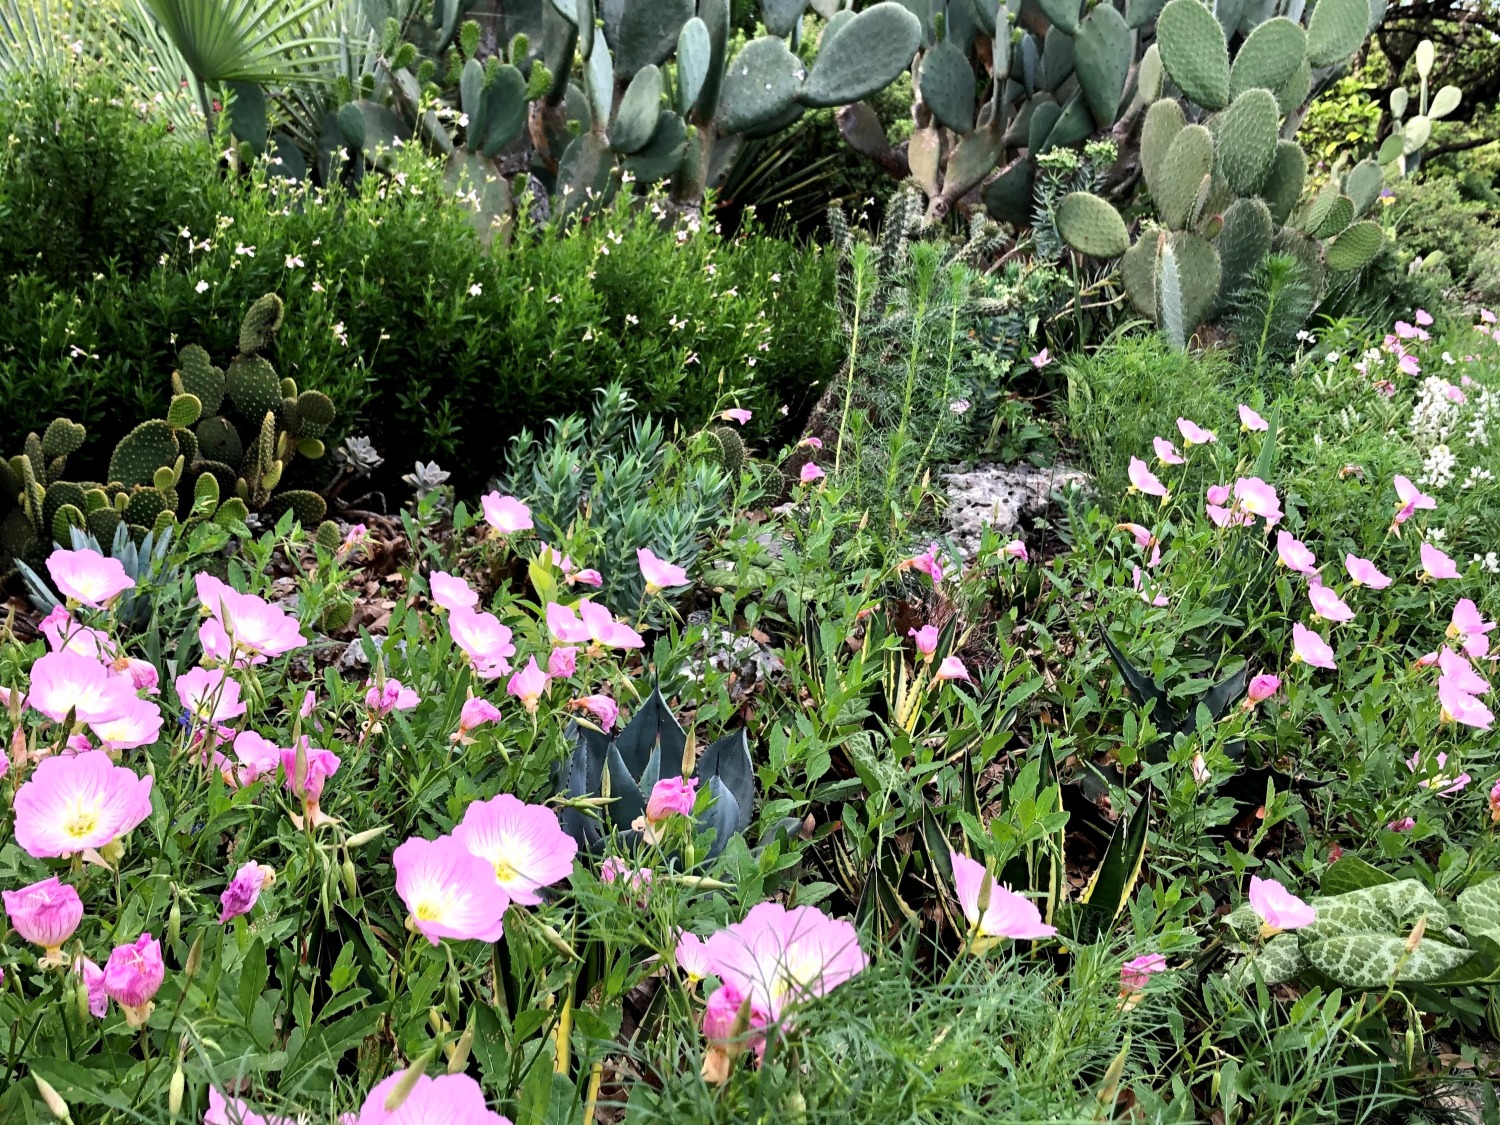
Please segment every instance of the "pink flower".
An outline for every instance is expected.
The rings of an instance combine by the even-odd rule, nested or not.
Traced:
[[[970,675],[967,669],[959,657],[951,655],[942,660],[935,675],[937,680],[957,680],[970,681]]]
[[[515,654],[511,630],[500,623],[494,615],[463,607],[450,610],[448,623],[450,634],[454,642],[469,658],[477,676],[487,680],[495,679],[509,672],[512,668],[507,658]]]
[[[1436,773],[1420,780],[1419,784],[1425,788],[1438,791],[1440,796],[1452,796],[1462,791],[1472,780],[1471,776],[1465,772],[1455,776],[1444,774],[1448,758],[1445,752],[1439,752],[1436,756]],[[1407,768],[1414,773],[1424,772],[1424,768],[1419,752],[1406,761]]]
[[[115,719],[139,702],[129,682],[112,675],[98,661],[67,650],[42,655],[33,664],[31,671],[30,705],[54,721],[63,722],[71,712],[76,722],[105,722]]]
[[[733,1062],[747,1049],[754,1050],[759,1058],[765,1048],[764,1029],[770,1021],[765,1011],[747,1002],[737,987],[731,984],[723,984],[711,994],[707,1000],[701,1026],[708,1047],[702,1064],[701,1077],[706,1084],[717,1086],[728,1080]],[[745,1013],[745,1027],[740,1027],[741,1012]]]
[[[420,704],[421,699],[414,690],[406,687],[393,678],[386,678],[383,690],[367,679],[367,691],[365,697],[366,708],[374,714],[383,717],[395,711],[412,710]]]
[[[1262,935],[1268,937],[1281,932],[1303,928],[1316,921],[1316,910],[1298,897],[1286,890],[1278,881],[1261,879],[1252,875],[1250,883],[1249,901],[1252,908],[1262,921]]]
[[[1205,496],[1206,503],[1210,505],[1224,505],[1230,500],[1232,493],[1230,486],[1221,483],[1210,486],[1206,489]]]
[[[533,655],[524,669],[515,672],[510,678],[507,685],[507,693],[520,699],[529,713],[535,714],[541,697],[548,691],[549,677],[538,665]]]
[[[1410,817],[1396,819],[1389,822],[1386,826],[1388,830],[1400,833],[1409,831],[1416,826],[1415,818]]]
[[[1299,622],[1293,624],[1293,649],[1292,662],[1306,662],[1310,667],[1326,669],[1335,669],[1334,654],[1331,648],[1320,635],[1306,628]]]
[[[1269,424],[1261,415],[1247,405],[1239,404],[1238,411],[1243,430],[1264,432],[1269,430]]]
[[[1396,320],[1394,327],[1394,333],[1400,339],[1405,340],[1418,338],[1419,334],[1418,330],[1412,325],[1402,320]]]
[[[938,555],[938,548],[936,544],[932,544],[925,552],[913,557],[902,564],[901,569],[911,568],[925,574],[932,580],[935,587],[944,582],[945,574],[944,564]]]
[[[689,580],[685,569],[660,559],[647,548],[638,548],[636,552],[640,571],[646,583],[646,594],[654,594],[670,588],[687,585]]]
[[[1036,368],[1040,370],[1052,362],[1048,348],[1044,347],[1040,352],[1032,356],[1029,361]]]
[[[751,908],[744,920],[720,930],[707,939],[708,954],[722,982],[735,988],[773,1022],[779,1020],[788,1007],[803,999],[824,995],[866,968],[869,962],[859,945],[855,928],[846,921],[832,919],[812,906],[789,909],[777,903],[763,902]]]
[[[376,1085],[365,1099],[357,1118],[347,1118],[343,1125],[513,1125],[509,1119],[487,1107],[482,1089],[476,1080],[465,1074],[447,1074],[434,1077],[424,1074],[416,1079],[405,1099],[393,1108],[388,1108],[398,1086],[406,1076],[406,1071],[398,1071]]]
[[[1036,940],[1057,935],[1055,927],[1045,924],[1035,902],[999,884],[988,873],[984,864],[954,851],[949,851],[956,894],[967,921],[982,937]],[[988,902],[981,910],[980,901],[988,889]]]
[[[594,715],[603,731],[608,732],[612,729],[618,717],[619,709],[615,701],[607,695],[595,694],[583,698],[574,702],[573,706],[583,709]]]
[[[80,897],[74,887],[61,883],[55,876],[15,891],[6,890],[0,893],[11,926],[23,940],[43,948],[45,955],[44,961],[49,964],[62,964],[61,947],[73,935],[83,916],[84,910]]]
[[[1434,498],[1423,493],[1405,476],[1398,474],[1393,477],[1393,485],[1398,497],[1398,501],[1395,522],[1398,526],[1418,510],[1435,510],[1437,502]]]
[[[1272,697],[1280,689],[1280,681],[1278,677],[1272,674],[1259,674],[1250,681],[1247,690],[1247,706],[1254,706]]]
[[[731,408],[720,413],[719,417],[724,420],[733,421],[742,426],[748,423],[752,417],[752,411],[741,408]]]
[[[1477,695],[1489,692],[1491,685],[1475,671],[1467,659],[1451,650],[1447,646],[1443,646],[1438,654],[1437,661],[1441,677],[1446,679],[1458,690],[1471,695]]]
[[[1491,789],[1488,796],[1488,803],[1490,808],[1492,823],[1500,822],[1500,781],[1497,781]]]
[[[252,784],[261,777],[274,774],[281,764],[283,750],[253,730],[244,730],[234,737],[233,747],[234,753],[240,764],[240,768],[225,779],[241,785]]]
[[[1433,324],[1433,317],[1424,309],[1416,309],[1414,318],[1417,326],[1427,327]]]
[[[280,608],[252,595],[238,593],[226,587],[218,593],[215,604],[211,605],[211,618],[229,641],[233,657],[256,664],[306,645],[306,639],[301,633],[296,619]]]
[[[1315,555],[1301,542],[1284,530],[1277,533],[1277,550],[1280,563],[1294,571],[1307,575],[1315,574],[1317,569]]]
[[[118,650],[113,640],[103,631],[83,626],[65,609],[60,605],[53,608],[39,624],[38,629],[46,639],[50,650],[54,652],[67,651],[101,662],[111,662],[118,658]]]
[[[534,525],[532,520],[530,508],[513,496],[500,496],[498,492],[491,492],[480,498],[485,521],[503,534],[511,534],[532,529]]]
[[[152,776],[140,778],[128,768],[116,766],[104,751],[94,750],[77,754],[44,758],[15,795],[15,840],[33,858],[56,858],[105,849],[129,833],[151,814]]]
[[[657,781],[651,791],[644,816],[648,822],[659,822],[673,815],[692,816],[698,782],[697,778],[666,777]]]
[[[933,624],[928,624],[919,629],[908,629],[908,635],[912,637],[919,653],[926,657],[932,656],[935,652],[939,636],[939,630]]]
[[[117,659],[111,666],[111,670],[128,678],[135,692],[145,692],[152,695],[159,694],[159,675],[155,666],[146,661],[133,658],[124,658],[123,661]]]
[[[1138,548],[1144,549],[1154,546],[1156,542],[1156,538],[1150,530],[1141,525],[1132,523],[1115,524],[1115,530],[1122,530],[1130,532]]]
[[[396,873],[396,891],[408,911],[411,925],[436,947],[442,939],[496,941],[503,935],[503,916],[511,901],[497,879],[495,866],[476,855],[454,836],[443,836],[431,841],[412,836],[395,849],[392,858]]]
[[[573,645],[563,647],[554,647],[549,654],[547,671],[550,676],[562,678],[569,678],[575,674],[578,648]]]
[[[471,697],[465,701],[460,713],[459,729],[454,739],[461,742],[466,740],[470,731],[485,723],[497,721],[502,717],[499,709],[483,697]]]
[[[1443,388],[1444,395],[1450,402],[1461,405],[1467,403],[1467,397],[1464,391],[1458,386],[1451,384],[1445,384]]]
[[[1131,484],[1131,491],[1137,491],[1147,495],[1160,497],[1164,503],[1169,494],[1167,489],[1138,457],[1130,457],[1128,473]]]
[[[1179,465],[1185,463],[1185,459],[1177,452],[1173,443],[1157,435],[1153,440],[1153,445],[1158,461],[1164,465]]]
[[[90,728],[105,749],[118,751],[152,745],[158,740],[163,723],[163,718],[158,707],[154,704],[133,696],[112,720],[90,723]]]
[[[310,746],[307,736],[301,736],[298,747],[280,748],[280,761],[284,774],[284,787],[303,800],[304,805],[316,810],[327,779],[335,775],[342,763],[340,759],[333,751]],[[298,763],[299,751],[303,763]]]
[[[1380,572],[1371,561],[1347,553],[1345,559],[1346,570],[1353,583],[1357,586],[1366,586],[1373,590],[1383,589],[1391,585],[1392,579]]]
[[[810,461],[802,465],[799,474],[799,483],[808,484],[823,478],[827,475],[815,462]]]
[[[813,436],[802,438],[797,444],[800,446],[806,446],[815,450],[821,450],[824,444],[820,438]]]
[[[1424,541],[1420,546],[1419,552],[1422,568],[1419,579],[1458,579],[1460,575],[1453,560],[1443,552]]]
[[[1176,422],[1178,428],[1187,446],[1210,444],[1217,441],[1216,435],[1185,418],[1179,417]]]
[[[609,856],[601,862],[598,873],[601,881],[607,884],[623,881],[634,891],[642,891],[652,885],[653,873],[650,868],[633,868],[619,857]]]
[[[603,577],[597,569],[583,569],[567,576],[567,581],[570,586],[576,584],[589,586],[595,588],[603,587]]]
[[[252,1111],[244,1100],[232,1097],[228,1098],[212,1085],[208,1089],[208,1107],[205,1113],[203,1125],[297,1125],[296,1119],[275,1115],[266,1116]]]
[[[90,1013],[96,1018],[102,1018],[107,1014],[109,998],[104,989],[104,969],[86,956],[79,956],[73,962],[72,971],[82,979],[87,995],[87,999]]]
[[[537,891],[571,876],[577,844],[562,828],[557,814],[546,806],[526,804],[506,793],[487,800],[471,802],[453,835],[470,853],[486,862],[495,880],[511,901],[524,905],[537,905],[542,901]]]
[[[56,587],[70,603],[77,603],[95,608],[101,608],[137,583],[126,574],[123,564],[117,559],[104,557],[98,552],[87,549],[77,551],[57,549],[46,560],[47,569]]]
[[[1263,517],[1270,527],[1281,519],[1282,512],[1275,489],[1257,477],[1238,478],[1234,485],[1234,495],[1237,505],[1250,515]]]
[[[1144,586],[1144,577],[1141,567],[1132,565],[1132,581],[1133,587],[1138,593],[1142,600],[1155,607],[1159,608],[1166,607],[1169,603],[1169,599],[1163,594],[1159,593],[1152,595],[1147,592]]]
[[[181,704],[197,722],[204,724],[224,723],[246,714],[246,705],[240,701],[240,686],[221,669],[206,669],[199,667],[181,675],[174,682],[174,689]]]
[[[1493,713],[1473,695],[1464,690],[1457,678],[1446,675],[1440,675],[1437,682],[1441,721],[1461,724],[1481,730],[1490,730],[1494,719]]]
[[[699,936],[689,931],[681,931],[672,956],[677,967],[690,982],[695,983],[705,978],[713,972],[712,962],[709,958],[706,945]]]
[[[113,948],[104,968],[103,986],[107,995],[121,1005],[129,1025],[134,1029],[143,1027],[150,1014],[153,998],[164,980],[165,967],[159,942],[149,933],[144,933],[133,943]]]
[[[433,571],[428,578],[432,600],[436,605],[451,611],[457,609],[471,609],[478,605],[479,597],[464,579],[441,571]]]
[[[1488,655],[1489,645],[1487,634],[1495,628],[1495,622],[1486,622],[1471,599],[1465,598],[1459,600],[1453,612],[1450,624],[1447,629],[1447,636],[1457,642],[1471,658],[1482,659]]]
[[[1354,612],[1333,590],[1319,583],[1310,583],[1308,593],[1316,617],[1334,623],[1343,623],[1354,619]]]
[[[630,649],[644,647],[644,641],[637,632],[616,619],[604,605],[585,599],[578,604],[578,612],[589,640],[596,647]]]
[[[262,891],[273,883],[276,876],[274,869],[249,860],[240,867],[221,895],[221,909],[220,924],[224,924],[234,917],[248,914],[254,906]]]
[[[1165,956],[1158,953],[1140,956],[1124,963],[1121,968],[1121,991],[1138,992],[1147,987],[1152,975],[1168,970]]]

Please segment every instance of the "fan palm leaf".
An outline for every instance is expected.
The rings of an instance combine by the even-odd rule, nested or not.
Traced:
[[[135,0],[148,11],[198,82],[211,85],[227,82],[241,82],[271,85],[292,79],[336,58],[331,40],[311,33],[330,0]]]

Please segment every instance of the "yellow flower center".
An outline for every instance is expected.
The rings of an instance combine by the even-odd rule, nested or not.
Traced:
[[[89,808],[79,805],[74,809],[72,815],[64,822],[64,830],[70,837],[80,840],[91,838],[97,830],[99,823],[99,813],[97,808]]]
[[[497,881],[504,884],[514,881],[517,877],[518,873],[508,860],[503,857],[497,857],[494,864],[494,868]]]
[[[440,903],[429,900],[425,900],[418,903],[413,914],[419,921],[426,922],[437,921],[441,916],[442,912]]]

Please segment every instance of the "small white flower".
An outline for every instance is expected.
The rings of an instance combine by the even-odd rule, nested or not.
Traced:
[[[210,283],[205,280],[200,280],[195,287],[195,291],[200,294],[206,292],[210,287]]]
[[[950,402],[949,407],[950,412],[957,416],[964,414],[970,409],[970,402],[966,399],[959,398]]]
[[[560,304],[563,302],[563,298],[561,294],[555,294],[548,298],[549,303]]]
[[[468,294],[472,297],[477,297],[483,294],[483,288],[481,283],[475,282],[468,287]]]
[[[162,253],[158,260],[158,265],[164,267],[168,261],[168,256],[166,253]]]
[[[457,122],[460,127],[467,128],[470,119],[466,113],[460,113]]]
[[[1334,364],[1338,362],[1340,358],[1340,354],[1336,351],[1331,351],[1326,354],[1325,361],[1329,364]]]
[[[634,326],[639,324],[639,318],[634,314],[626,314],[625,319],[627,324]]]
[[[340,322],[332,326],[332,333],[342,346],[348,346],[348,337],[344,322]]]
[[[781,279],[781,274],[777,272],[771,275],[770,279],[772,283],[780,283]]]
[[[303,260],[300,256],[292,255],[285,256],[285,269],[292,269],[303,268],[305,264]]]
[[[699,358],[698,353],[692,352],[685,359],[685,365],[695,365],[699,363]]]
[[[1305,330],[1299,330],[1296,334],[1296,340],[1303,342],[1311,342],[1314,338],[1313,334],[1309,331],[1304,329]]]
[[[312,286],[312,291],[319,293],[323,293],[325,290],[321,282],[315,280]]]
[[[238,256],[254,257],[256,252],[256,248],[252,246],[248,247],[241,243],[237,243],[234,253]]]

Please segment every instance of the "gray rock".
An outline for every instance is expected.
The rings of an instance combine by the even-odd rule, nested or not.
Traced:
[[[1074,486],[1084,487],[1090,482],[1087,474],[1060,463],[1043,469],[1025,463],[1009,465],[981,463],[968,471],[946,473],[942,477],[949,503],[944,513],[944,523],[955,543],[969,556],[976,551],[985,526],[993,526],[1000,535],[1012,535],[1023,518],[1033,518],[1046,512],[1052,492]]]

